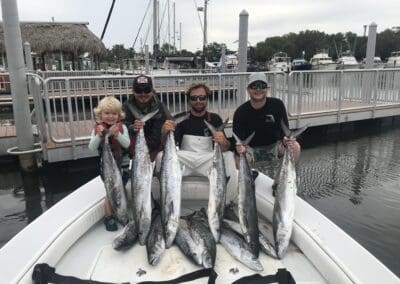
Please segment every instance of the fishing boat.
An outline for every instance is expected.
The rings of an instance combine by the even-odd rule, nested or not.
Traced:
[[[391,52],[391,54],[389,58],[388,58],[386,63],[385,68],[400,68],[400,51],[393,51],[395,52]]]
[[[294,59],[291,64],[291,68],[293,71],[304,70],[311,70],[311,65],[308,61],[303,58],[296,58],[298,59]]]
[[[117,232],[106,232],[102,221],[104,216],[103,203],[105,192],[102,180],[98,177],[79,188],[56,204],[26,227],[0,249],[0,267],[1,283],[32,283],[32,272],[37,263],[46,263],[55,268],[58,274],[111,283],[151,281],[172,279],[199,269],[174,245],[165,251],[157,266],[152,266],[147,263],[146,247],[137,244],[125,251],[115,251],[111,244],[116,235],[122,230],[121,225]],[[292,238],[287,252],[281,261],[260,253],[259,259],[264,267],[261,275],[271,275],[276,273],[278,269],[284,268],[291,273],[297,283],[400,283],[400,279],[370,253],[337,226],[301,198],[297,196]],[[271,242],[273,241],[271,221],[274,202],[272,191],[273,180],[261,172],[255,181],[258,216],[268,224],[260,228]],[[221,246],[217,244],[217,257],[214,269],[218,275],[215,283],[230,283],[235,280],[256,273],[237,261]],[[182,213],[187,213],[196,208],[207,205],[208,193],[208,179],[199,177],[184,177],[182,185]],[[232,182],[228,183],[227,199],[235,200],[237,192],[237,176],[231,176]],[[159,185],[155,177],[153,183],[154,194],[158,192]],[[190,283],[208,283],[205,278]]]
[[[349,51],[345,51],[347,52],[343,52],[341,56],[339,57],[337,61],[337,65],[336,69],[340,70],[347,69],[358,69],[360,66],[353,54]]]
[[[290,72],[291,68],[290,57],[288,57],[287,53],[283,52],[277,52],[279,53],[275,53],[272,58],[267,64],[267,68],[269,71],[276,72]]]
[[[310,69],[315,70],[336,70],[337,63],[334,62],[331,57],[329,57],[328,53],[324,52],[322,52],[314,55],[310,60],[310,61],[312,68]]]

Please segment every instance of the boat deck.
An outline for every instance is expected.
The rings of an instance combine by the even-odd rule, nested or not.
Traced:
[[[113,238],[122,230],[121,225],[117,232],[107,232],[102,222],[98,222],[71,247],[56,266],[57,273],[65,275],[72,275],[80,278],[117,283],[122,282],[136,283],[142,281],[155,281],[172,279],[203,268],[193,264],[175,245],[165,251],[158,265],[152,266],[148,264],[147,259],[146,247],[136,244],[131,248],[122,252],[114,250],[111,245]],[[292,243],[284,259],[280,260],[274,259],[260,252],[259,259],[265,269],[259,274],[264,275],[275,274],[279,268],[285,268],[290,271],[297,283],[327,283],[325,280],[297,246]],[[248,268],[232,257],[221,245],[217,245],[217,256],[215,270],[218,275],[216,283],[231,283],[239,278],[257,273]],[[273,241],[272,226],[269,222],[259,228],[266,234],[268,240]],[[189,283],[207,283],[207,278],[203,278]],[[193,203],[185,209],[188,214],[193,207]],[[237,268],[237,273],[230,272],[232,268]],[[146,271],[143,275],[139,276],[139,271]],[[75,260],[79,258],[79,266]]]

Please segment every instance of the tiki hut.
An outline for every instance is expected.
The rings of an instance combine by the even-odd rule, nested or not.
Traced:
[[[78,62],[78,70],[82,61],[79,59],[85,54],[93,60],[98,62],[100,55],[106,52],[106,48],[100,39],[87,28],[88,22],[20,22],[22,38],[23,43],[30,42],[32,52],[35,56],[33,58],[35,67],[45,70],[47,65],[57,63],[57,69],[64,69],[64,61],[70,62],[74,71]],[[1,23],[0,28],[0,53],[4,55],[5,51],[4,34],[3,26]]]

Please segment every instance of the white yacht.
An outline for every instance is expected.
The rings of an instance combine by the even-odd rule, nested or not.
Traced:
[[[339,57],[337,61],[337,65],[336,69],[340,70],[345,69],[359,69],[360,65],[357,61],[353,54],[349,51],[345,51],[347,52],[342,53],[341,57]]]
[[[373,63],[372,68],[375,69],[383,68],[385,67],[385,63],[383,62],[379,56],[375,56],[373,60]],[[360,68],[365,68],[366,63],[366,59],[364,58],[361,65],[360,64]]]
[[[287,56],[287,53],[283,52],[279,52],[275,54],[274,54],[272,59],[267,63],[267,68],[269,71],[276,72],[290,72],[291,68],[291,58]]]
[[[385,66],[385,68],[400,68],[400,51],[396,51],[392,52],[390,57],[389,57]]]
[[[336,67],[337,65],[328,54],[329,53],[323,52],[315,54],[310,60],[312,70],[336,70]]]

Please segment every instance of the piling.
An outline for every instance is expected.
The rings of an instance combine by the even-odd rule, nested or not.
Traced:
[[[373,22],[369,25],[368,32],[368,37],[366,55],[366,63],[365,67],[366,69],[370,69],[373,68],[374,59],[375,53],[376,42],[377,24]]]
[[[248,31],[248,21],[249,15],[247,11],[243,10],[239,16],[239,30],[238,53],[238,72],[246,72],[247,66],[247,53]],[[238,97],[242,104],[245,100],[246,95],[245,84],[247,78],[240,77],[239,81],[238,92],[239,92]]]
[[[26,80],[25,67],[23,53],[23,48],[16,0],[2,0],[1,2],[3,21],[5,43],[11,87],[13,111],[16,129],[17,141],[17,146],[18,152],[29,152],[34,150],[34,141],[32,127],[30,117],[30,113]],[[21,171],[29,173],[35,172],[37,169],[35,154],[31,153],[19,155],[19,159]]]

